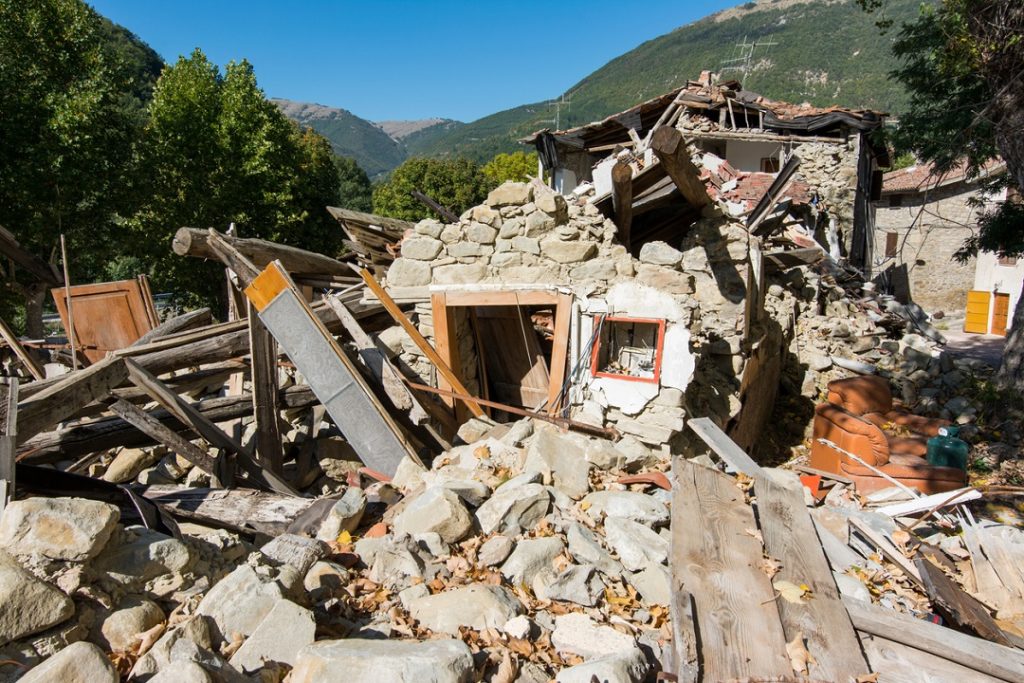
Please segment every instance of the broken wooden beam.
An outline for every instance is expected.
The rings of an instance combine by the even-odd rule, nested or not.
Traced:
[[[189,488],[173,486],[149,486],[137,490],[147,499],[159,504],[175,516],[220,528],[225,528],[238,532],[257,532],[270,536],[277,536],[286,532],[291,523],[315,503],[312,499],[246,489]]]
[[[223,484],[231,484],[224,481],[223,473],[217,463],[217,459],[211,457],[202,449],[180,435],[151,414],[124,400],[119,399],[111,402],[109,406],[111,412],[120,417],[137,429],[202,470],[215,477]]]
[[[221,238],[255,265],[261,268],[278,259],[291,272],[306,275],[345,275],[349,273],[348,266],[330,257],[283,244],[252,238],[239,238],[221,234]],[[210,244],[208,231],[196,228],[182,227],[176,232],[172,245],[174,252],[179,255],[210,259],[221,259]]]
[[[671,127],[662,127],[655,132],[651,141],[651,147],[666,172],[679,190],[685,200],[694,207],[699,208],[710,204],[710,198],[704,185],[700,178],[700,172],[691,160],[688,146],[679,130]]]
[[[15,497],[16,483],[16,465],[15,456],[18,408],[18,394],[19,382],[18,378],[0,378],[0,426],[0,516],[6,506]]]
[[[39,380],[45,379],[45,373],[43,369],[24,347],[13,331],[2,318],[0,321],[0,334],[11,348],[15,355],[21,362],[34,379]]]
[[[631,229],[633,214],[633,168],[627,163],[619,160],[612,168],[611,172],[612,186],[612,204],[615,223],[618,229],[617,239],[628,251],[631,247]]]
[[[130,346],[140,346],[155,340],[160,339],[186,331],[208,326],[213,322],[210,308],[200,308],[168,319],[139,338]]]
[[[0,252],[33,277],[48,287],[54,287],[62,285],[64,281],[63,275],[58,268],[24,249],[11,232],[0,226]]]
[[[737,471],[751,477],[757,476],[761,471],[760,466],[713,422],[709,418],[701,417],[687,420],[686,424],[703,442],[727,464]]]
[[[87,368],[63,375],[58,381],[19,403],[18,443],[22,444],[31,437],[70,417],[92,402],[108,396],[112,390],[128,379],[128,370],[121,358],[107,358]]]
[[[459,216],[430,197],[418,190],[414,189],[409,193],[412,197],[436,213],[442,219],[447,223],[459,223]]]
[[[255,452],[257,460],[261,465],[280,475],[283,471],[284,456],[279,422],[280,414],[277,399],[278,387],[277,342],[250,306],[248,318],[251,355],[251,371],[252,391],[256,429],[256,443]]]

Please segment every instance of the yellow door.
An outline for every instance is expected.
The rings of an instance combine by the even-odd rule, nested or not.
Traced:
[[[1005,336],[1008,324],[1009,308],[1009,294],[1003,293],[995,293],[995,298],[991,333],[995,335]]]
[[[964,331],[968,333],[987,334],[989,326],[990,292],[984,291],[973,290],[968,292],[967,299],[966,313],[964,327]]]

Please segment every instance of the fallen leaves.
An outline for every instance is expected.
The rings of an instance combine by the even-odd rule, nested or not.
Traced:
[[[804,584],[797,585],[789,581],[781,580],[773,581],[773,586],[782,598],[791,603],[798,604],[802,604],[806,602],[805,598],[809,598],[813,597],[812,591],[808,585]]]
[[[816,661],[813,656],[807,649],[804,643],[804,636],[802,631],[796,633],[793,639],[786,644],[786,650],[789,657],[792,669],[797,673],[805,674],[809,673],[809,666],[816,663]]]

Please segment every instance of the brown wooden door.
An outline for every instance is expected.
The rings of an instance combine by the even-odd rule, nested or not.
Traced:
[[[483,362],[487,382],[492,399],[508,405],[533,409],[545,403],[549,393],[549,369],[528,311],[515,306],[485,306],[474,308],[479,345],[478,352]]]
[[[964,332],[970,333],[983,334],[988,333],[989,325],[990,293],[986,291],[973,290],[968,292],[966,311],[964,326]]]
[[[91,363],[101,360],[110,351],[125,348],[154,327],[157,323],[151,297],[147,288],[138,280],[122,281],[73,286],[70,290],[73,306],[74,330],[69,330],[65,288],[55,288],[51,290],[61,319],[69,338],[73,334],[77,346]]]
[[[1005,336],[1008,327],[1009,311],[1009,294],[1005,293],[994,293],[994,301],[991,334]]]

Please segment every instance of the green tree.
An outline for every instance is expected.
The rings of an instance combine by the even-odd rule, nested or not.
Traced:
[[[340,207],[365,212],[372,211],[372,186],[367,174],[353,158],[335,156],[334,161],[339,177]]]
[[[482,167],[482,171],[488,180],[492,187],[496,187],[507,181],[525,182],[531,177],[535,177],[538,172],[538,158],[536,152],[517,151],[512,153],[500,153],[494,157]]]
[[[147,91],[125,60],[126,52],[115,48],[102,18],[80,0],[0,0],[0,222],[29,250],[45,258],[52,254],[62,232],[67,235],[73,281],[89,279],[101,272],[106,257],[121,239],[114,218],[129,207],[132,197],[132,144],[141,121],[142,98]],[[41,335],[41,307],[46,293],[38,285],[13,280],[8,272],[8,283],[28,308],[28,334]],[[13,315],[10,296],[4,315]]]
[[[435,216],[431,210],[412,197],[411,191],[418,190],[458,214],[479,203],[486,197],[488,182],[477,164],[467,159],[431,159],[416,157],[407,160],[394,170],[387,181],[376,186],[373,192],[373,207],[376,214],[413,221]]]
[[[226,228],[233,222],[239,236],[265,238],[332,255],[340,248],[340,234],[324,207],[337,202],[338,176],[328,142],[311,130],[300,130],[263,96],[249,62],[229,63],[223,76],[199,49],[165,70],[156,87],[139,147],[140,166],[147,171],[147,196],[131,220],[134,252],[155,264],[151,275],[157,288],[171,291],[190,304],[222,304],[225,285],[214,264],[175,256],[169,247],[175,231],[182,226]]]

